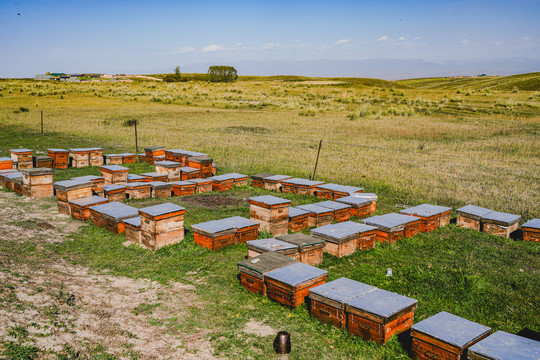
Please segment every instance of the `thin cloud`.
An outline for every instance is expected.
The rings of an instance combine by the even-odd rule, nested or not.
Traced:
[[[405,37],[403,36],[400,37],[396,40],[401,41],[405,41]]]
[[[495,41],[497,42],[493,42],[491,43],[495,46],[500,46],[504,44],[504,41]]]
[[[277,49],[281,47],[279,43],[267,43],[260,48],[263,50],[273,50]]]
[[[388,36],[384,35],[377,39],[377,41],[381,42],[386,41],[389,39]]]
[[[193,53],[195,50],[195,48],[191,47],[180,47],[171,53],[176,54],[184,54]]]
[[[467,39],[463,39],[461,42],[462,45],[469,45],[470,41]]]
[[[335,42],[337,43],[334,43],[338,46],[343,45],[350,43],[350,40],[348,39],[342,39]]]
[[[226,51],[227,49],[226,47],[219,45],[215,44],[211,44],[203,47],[202,51],[206,53],[211,52],[217,52]]]

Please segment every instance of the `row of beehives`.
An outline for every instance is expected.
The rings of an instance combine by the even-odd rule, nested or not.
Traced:
[[[259,294],[288,307],[297,307],[305,301],[310,314],[321,321],[348,331],[365,339],[382,344],[386,343],[392,336],[411,329],[413,359],[461,359],[482,360],[490,359],[507,360],[513,359],[536,360],[540,359],[540,342],[500,331],[490,336],[490,328],[444,311],[413,325],[417,300],[346,278],[342,278],[326,283],[328,272],[313,266],[308,265],[273,251],[269,251],[262,254],[245,260],[238,263],[238,280],[248,291]]]

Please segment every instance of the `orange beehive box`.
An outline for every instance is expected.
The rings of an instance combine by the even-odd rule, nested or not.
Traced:
[[[127,184],[127,176],[130,169],[119,165],[105,165],[100,167],[102,175],[104,178],[104,185],[119,184]]]
[[[291,232],[298,232],[308,227],[309,211],[304,210],[293,207],[289,207],[289,218],[288,227]]]
[[[286,234],[288,233],[289,207],[292,201],[273,196],[268,195],[264,196],[252,197],[249,199],[250,207],[250,219],[260,222],[260,226],[262,230],[266,230],[274,235]]]
[[[122,153],[123,161],[122,159],[123,164],[128,164],[135,163],[136,161],[136,154],[130,153]]]
[[[217,170],[218,164],[216,163],[212,163],[212,176],[215,176],[217,174]]]
[[[353,193],[361,193],[365,189],[352,186],[348,186],[336,184],[328,183],[329,184],[324,184],[316,186],[315,191],[315,195],[322,199],[330,199],[336,200],[340,198],[348,196]]]
[[[166,181],[170,182],[175,181],[180,181],[181,177],[180,172],[181,165],[179,162],[171,161],[161,161],[159,162],[155,162],[156,172],[157,174],[166,176],[166,180],[159,180],[162,181]]]
[[[218,192],[226,191],[232,189],[234,184],[234,178],[232,177],[228,174],[222,174],[224,175],[219,175],[208,178],[206,178],[212,180],[212,190]]]
[[[125,228],[123,221],[129,218],[137,217],[139,213],[139,210],[131,206],[118,202],[111,202],[104,204],[90,207],[91,220],[93,224],[100,227],[105,227],[110,232],[116,234],[120,234],[124,232]]]
[[[77,177],[70,179],[73,180],[82,180],[91,181],[93,185],[92,186],[92,190],[95,195],[104,196],[103,188],[105,183],[105,179],[101,176],[88,175],[86,176]]]
[[[70,165],[72,167],[78,168],[87,167],[90,165],[90,154],[91,148],[72,148],[68,149],[69,153]]]
[[[194,241],[198,246],[204,247],[210,250],[218,250],[234,245],[235,241],[236,228],[235,228],[234,224],[216,220],[209,221],[197,224],[191,226],[192,232],[193,230]]]
[[[298,256],[298,261],[305,263],[309,265],[317,266],[321,264],[323,260],[323,254],[325,246],[325,240],[300,233],[293,234],[288,234],[280,235],[276,236],[276,239],[281,240],[294,245],[298,246],[299,255]]]
[[[14,179],[19,178],[22,180],[22,173],[17,171],[10,171],[2,174],[1,175],[1,185],[6,188],[13,191],[14,189]]]
[[[20,194],[18,195],[23,195],[23,186],[22,177],[18,177],[16,178],[12,178],[11,180],[11,184],[13,185],[10,185],[15,193]]]
[[[333,210],[331,209],[314,204],[308,204],[306,205],[301,205],[296,207],[303,210],[309,211],[308,222],[308,226],[318,226],[316,227],[327,225],[332,223],[333,215]]]
[[[278,192],[282,192],[282,186],[281,182],[288,179],[291,179],[291,177],[286,175],[275,175],[264,178],[263,183],[264,181],[264,189],[274,191]]]
[[[172,196],[186,196],[193,195],[195,194],[195,190],[197,185],[194,182],[190,181],[178,181],[174,182],[171,182],[172,188],[171,187]]]
[[[535,218],[537,219],[532,219],[528,221],[521,226],[521,228],[523,232],[523,240],[526,241],[531,241],[540,242],[540,219]]]
[[[148,182],[159,181],[163,182],[167,182],[167,174],[160,174],[156,172],[148,172],[150,173],[145,173],[139,174],[144,177],[144,181]]]
[[[105,185],[103,189],[104,191],[104,196],[110,201],[118,201],[120,202],[125,200],[126,198],[126,185],[120,184],[114,184],[110,185]]]
[[[268,238],[266,239],[254,239],[246,242],[246,246],[248,251],[248,258],[256,257],[267,252],[275,252],[293,259],[298,262],[299,254],[299,248],[297,245],[273,238]]]
[[[166,204],[156,205],[138,210],[141,217],[141,227],[142,245],[150,249],[155,250],[184,240],[184,220],[185,208],[171,203],[164,203]]]
[[[333,211],[332,217],[335,222],[344,222],[350,219],[351,210],[351,206],[347,204],[342,203],[330,200],[321,202],[315,204],[329,209]]]
[[[151,198],[151,182],[133,182],[126,184],[126,199],[147,199]]]
[[[33,167],[38,168],[53,168],[53,158],[48,156],[38,156],[33,158]]]
[[[35,168],[31,169],[22,169],[21,172],[22,176],[23,192],[25,196],[34,198],[41,197],[48,197],[54,195],[53,182],[53,174],[54,172],[52,168]]]
[[[69,205],[72,217],[77,220],[84,221],[88,220],[91,216],[90,211],[90,207],[97,205],[108,203],[110,201],[106,198],[94,195],[89,197],[79,199],[70,201]]]
[[[152,198],[162,198],[171,197],[172,195],[172,184],[161,181],[152,181],[154,182],[150,182],[152,191],[151,189]]]
[[[105,165],[122,165],[123,163],[123,155],[121,154],[106,154],[105,153],[104,158]]]
[[[23,148],[19,149],[12,149],[10,150],[11,158],[15,164],[16,161],[18,165],[17,169],[22,170],[20,169],[25,169],[32,168],[33,166],[33,151],[29,149]]]
[[[165,157],[165,146],[154,146],[146,148],[145,149],[145,156],[146,162],[150,164],[154,164],[154,162],[155,158],[160,157],[166,158]]]
[[[92,166],[102,166],[103,164],[104,159],[103,154],[103,149],[101,148],[90,148],[89,157],[89,165]]]
[[[13,160],[9,157],[0,157],[0,170],[12,170],[13,168]]]
[[[260,224],[258,221],[255,221],[238,216],[235,216],[222,220],[231,223],[235,226],[236,230],[235,237],[235,244],[242,244],[248,241],[254,240],[258,238],[258,232]]]
[[[205,178],[208,177],[212,176],[212,167],[213,159],[210,158],[206,156],[191,156],[193,157],[188,157],[188,159],[187,166],[195,168],[198,168],[201,172],[201,177]]]
[[[398,213],[402,214],[419,217],[421,219],[420,223],[419,232],[430,232],[435,230],[439,228],[440,224],[445,224],[449,223],[449,219],[452,209],[448,207],[439,206],[427,204],[420,205],[402,210]]]
[[[212,180],[207,178],[203,179],[199,178],[188,180],[196,185],[195,193],[203,193],[212,192]]]
[[[349,196],[343,197],[336,199],[336,202],[342,203],[350,206],[350,212],[351,216],[359,218],[364,218],[370,215],[373,211],[372,202],[374,201],[367,198],[360,197],[355,195],[351,195]]]
[[[52,158],[53,160],[53,167],[57,169],[67,169],[69,164],[69,151],[64,149],[48,149],[47,152],[48,152],[48,156]]]
[[[306,195],[310,196],[314,195],[317,186],[324,184],[324,182],[318,181],[314,181],[306,179],[298,178],[293,178],[291,179],[281,180],[282,192],[287,193],[296,193],[302,195]]]
[[[383,215],[375,216],[362,220],[363,223],[377,227],[376,237],[379,242],[387,242],[393,244],[398,240],[404,237],[410,237],[418,234],[421,219],[417,217],[393,213]]]
[[[371,248],[375,245],[376,227],[364,224],[360,224],[352,221],[342,222],[344,223],[331,224],[310,230],[313,237],[321,239],[325,241],[325,252],[337,257],[343,257],[353,254],[358,249],[363,250]]]
[[[142,240],[141,233],[141,224],[140,216],[135,217],[123,220],[125,229],[124,233],[127,241],[134,243],[140,244]]]
[[[53,183],[53,187],[56,193],[58,204],[58,210],[60,214],[70,215],[71,211],[69,206],[69,202],[75,200],[92,196],[92,181],[81,179],[77,179],[75,180],[69,180],[57,182]]]
[[[5,170],[0,170],[0,187],[7,187],[6,181],[8,179],[3,176],[9,174],[19,171],[17,171],[13,169],[3,169]],[[22,175],[23,174],[19,175],[22,176]]]
[[[198,178],[200,177],[201,173],[199,169],[194,168],[187,166],[185,166],[180,168],[180,170],[181,180],[184,181],[193,179]]]
[[[135,174],[128,174],[127,181],[128,183],[139,182],[145,182],[146,180],[147,179],[143,176]]]
[[[296,262],[296,260],[273,251],[270,251],[255,257],[244,260],[238,263],[238,272],[239,270],[238,278],[241,285],[251,292],[266,296],[266,286],[264,282],[265,274],[271,271],[287,266]]]
[[[143,163],[146,162],[146,154],[144,153],[139,153],[141,154],[137,154],[137,160],[139,163]]]
[[[260,188],[264,188],[264,178],[272,176],[276,175],[275,174],[267,173],[259,173],[261,174],[256,174],[251,176],[251,186]]]
[[[519,221],[522,217],[518,215],[506,213],[494,211],[482,217],[482,232],[506,238],[509,238],[511,233],[515,232],[519,227]]]
[[[246,175],[241,174],[237,173],[231,173],[227,175],[233,178],[233,185],[238,187],[239,186],[247,186],[249,177]]]
[[[166,160],[178,162],[183,166],[187,166],[187,157],[186,152],[188,152],[187,150],[181,149],[174,149],[170,150],[166,150],[165,152]]]
[[[484,208],[473,205],[467,205],[467,206],[457,209],[456,212],[457,217],[456,221],[456,225],[460,227],[468,228],[479,231],[482,231],[482,217],[494,211],[489,209]]]

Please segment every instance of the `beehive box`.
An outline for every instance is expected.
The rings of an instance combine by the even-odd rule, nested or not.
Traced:
[[[212,163],[212,174],[214,177],[217,173],[217,170],[218,164],[216,163]]]
[[[282,186],[281,182],[288,179],[291,179],[291,177],[286,175],[275,175],[264,178],[263,183],[264,181],[264,189],[274,191],[278,192],[282,192]]]
[[[297,262],[293,259],[273,251],[269,251],[257,256],[245,260],[238,263],[239,276],[238,277],[241,285],[247,289],[248,291],[262,295],[266,295],[265,274],[269,272]]]
[[[67,169],[69,164],[69,151],[64,149],[48,149],[47,151],[49,157],[53,158],[53,167],[56,169]]]
[[[126,185],[118,184],[113,184],[111,185],[105,185],[103,189],[104,191],[104,196],[110,201],[120,201],[120,202],[126,199]]]
[[[195,243],[210,250],[218,250],[234,245],[236,229],[234,224],[224,222],[217,220],[212,220],[202,223],[197,224],[190,226],[193,232],[194,242]]]
[[[166,160],[173,161],[181,163],[182,166],[186,166],[186,157],[185,152],[188,150],[180,149],[174,149],[170,150],[166,150],[165,152]]]
[[[201,173],[199,169],[193,168],[188,166],[180,167],[180,172],[182,182],[183,181],[199,178]]]
[[[223,175],[219,175],[207,178],[208,179],[212,181],[212,190],[218,192],[226,191],[232,189],[234,184],[234,178],[232,177],[228,174],[221,174]]]
[[[154,162],[155,158],[163,156],[164,159],[165,155],[165,146],[151,146],[153,147],[149,147],[145,148],[145,158],[146,162],[150,164],[154,164]]]
[[[53,174],[54,172],[52,168],[35,168],[31,169],[22,169],[21,172],[22,176],[23,192],[25,196],[34,198],[41,197],[48,197],[54,195],[53,182]]]
[[[11,149],[10,152],[11,158],[13,161],[13,163],[17,163],[17,169],[19,170],[24,169],[28,169],[33,167],[33,151],[29,149],[23,148],[19,149]]]
[[[91,216],[90,211],[90,207],[102,204],[108,203],[109,201],[108,199],[100,196],[92,196],[88,197],[70,201],[69,205],[72,217],[77,220],[84,221],[88,220]]]
[[[376,240],[376,235],[377,227],[365,224],[358,223],[354,222],[348,222],[352,226],[356,228],[358,232],[358,236],[357,249],[360,250],[367,250],[371,249],[375,246]]]
[[[323,254],[325,246],[325,241],[321,239],[310,236],[300,233],[293,234],[288,234],[276,236],[277,239],[287,242],[294,245],[298,245],[298,253],[299,251],[298,261],[310,265],[316,266],[321,264],[323,260]]]
[[[519,228],[519,221],[522,216],[500,212],[494,211],[482,217],[482,232],[506,238],[509,238],[511,233],[515,231]]]
[[[185,196],[194,195],[195,193],[197,184],[191,181],[176,181],[170,183],[172,187],[171,186],[171,190],[172,196]]]
[[[275,174],[267,173],[259,173],[261,174],[256,174],[251,176],[251,186],[260,188],[264,188],[264,178],[272,176],[276,175]]]
[[[48,156],[37,156],[33,158],[33,167],[38,168],[53,168],[53,158]]]
[[[150,182],[135,182],[131,183],[126,183],[126,199],[148,199],[152,197],[152,191],[151,187],[152,187]]]
[[[124,229],[125,229],[124,233],[127,241],[134,243],[140,244],[142,240],[141,235],[141,220],[139,215],[135,217],[123,220],[124,224]]]
[[[291,179],[281,180],[282,192],[287,193],[294,193],[302,195],[306,195],[310,196],[314,195],[316,187],[320,185],[324,184],[324,182],[318,181],[314,181],[306,179],[298,178],[293,178]]]
[[[417,217],[393,213],[383,215],[375,216],[362,220],[363,223],[377,227],[376,235],[378,242],[386,242],[392,244],[396,243],[396,241],[404,237],[410,237],[418,234],[418,231],[421,219]]]
[[[108,165],[122,165],[123,163],[123,155],[121,154],[105,154],[104,156],[105,164]]]
[[[13,160],[9,157],[0,157],[0,170],[12,170],[13,168]]]
[[[269,195],[264,196],[252,197],[249,199],[250,207],[250,217],[252,220],[259,221],[261,230],[265,230],[274,235],[287,234],[288,232],[288,218],[289,220],[288,212],[291,202],[292,201]]]
[[[92,166],[100,166],[104,165],[103,163],[104,159],[103,154],[103,149],[101,148],[90,148],[89,157],[89,165]]]
[[[344,257],[352,254],[359,248],[363,250],[374,247],[376,232],[376,228],[368,225],[348,221],[341,223],[327,225],[311,230],[311,236],[321,239],[325,241],[325,252],[337,257]]]
[[[526,241],[531,241],[540,242],[540,219],[536,218],[537,219],[532,219],[528,221],[521,226],[521,228],[523,232],[523,240]]]
[[[137,157],[137,161],[140,163],[142,163],[146,162],[146,154],[144,153],[140,153],[135,157]]]
[[[247,186],[248,184],[248,178],[250,178],[246,175],[237,173],[229,173],[231,174],[226,174],[233,178],[233,186]]]
[[[236,230],[235,235],[235,243],[240,244],[244,243],[250,240],[254,240],[258,238],[258,232],[260,224],[258,221],[255,221],[238,216],[232,216],[234,217],[227,218],[220,220],[220,221],[234,225]]]
[[[17,178],[12,178],[10,182],[10,186],[11,186],[13,191],[18,194],[21,195],[23,195],[23,186],[22,177],[15,177]]]
[[[7,182],[7,178],[4,177],[5,175],[14,173],[19,171],[17,171],[12,169],[7,169],[3,170],[0,170],[0,187],[7,187],[6,180]],[[23,174],[19,175],[22,176],[22,175]]]
[[[267,272],[264,280],[266,285],[268,298],[288,307],[295,307],[301,305],[304,301],[305,297],[309,294],[309,289],[324,284],[328,275],[327,271],[299,262],[281,268]]]
[[[392,335],[400,333],[410,328],[413,323],[415,310],[417,305],[417,300],[380,289],[376,289],[355,298],[347,302],[345,306],[345,310],[347,315],[347,328],[350,332],[363,338],[369,340],[382,344],[386,343]]]
[[[457,219],[455,224],[460,227],[469,228],[474,230],[481,231],[482,229],[482,217],[494,211],[489,209],[484,208],[473,205],[467,205],[467,206],[460,208],[456,210]]]
[[[207,178],[203,179],[199,178],[195,178],[188,181],[196,185],[195,192],[198,193],[203,193],[212,192],[212,180],[211,180]]]
[[[336,200],[343,197],[350,196],[351,194],[355,194],[364,193],[364,188],[357,187],[353,186],[342,185],[338,185],[333,191],[333,196],[334,200]]]
[[[105,183],[105,179],[101,176],[88,175],[86,176],[77,177],[70,179],[73,180],[80,180],[91,181],[92,183],[92,189],[93,193],[100,196],[104,196],[104,193],[103,188]]]
[[[248,241],[247,240],[246,244],[248,251],[248,258],[256,257],[267,252],[275,252],[280,254],[291,258],[297,261],[299,253],[298,250],[298,246],[293,244],[289,243],[273,238],[268,238],[266,239],[260,239]]]
[[[18,171],[11,171],[13,172],[8,172],[1,175],[1,182],[2,186],[10,190],[14,191],[14,179],[19,178],[21,178],[21,182],[22,180],[22,173]]]
[[[501,331],[498,331],[493,334],[476,343],[468,348],[467,360],[536,360],[540,359],[540,342],[538,341]]]
[[[327,183],[329,184],[323,184],[316,186],[315,191],[315,195],[320,198],[323,199],[337,200],[337,199],[348,196],[352,193],[360,193],[364,191],[364,189],[358,187],[341,185],[337,184]]]
[[[141,227],[142,245],[150,249],[156,250],[165,246],[180,242],[184,239],[184,220],[185,208],[171,203],[166,203],[145,208],[138,210],[141,217]]]
[[[125,228],[123,221],[129,218],[137,217],[139,213],[138,209],[128,205],[118,202],[108,202],[110,203],[90,207],[91,219],[92,223],[97,226],[104,227],[110,232],[114,234],[120,234],[124,232]]]
[[[90,148],[71,148],[67,150],[69,151],[70,165],[72,167],[78,168],[87,167],[90,165]]]
[[[77,179],[75,180],[69,180],[57,182],[53,183],[53,187],[56,193],[58,204],[58,210],[60,214],[70,215],[71,211],[69,206],[69,202],[75,200],[92,196],[92,187],[93,183],[90,181],[82,179]]]
[[[331,209],[314,204],[307,204],[305,205],[296,206],[297,208],[309,211],[308,222],[308,227],[317,226],[317,227],[327,225],[332,223],[333,213]]]
[[[127,184],[127,176],[130,169],[119,165],[105,165],[100,167],[102,175],[104,178],[104,185],[119,184]]]
[[[310,289],[307,302],[308,310],[312,316],[325,323],[330,324],[340,329],[347,329],[347,316],[345,312],[345,304],[357,297],[369,292],[376,290],[376,287],[343,277]]]
[[[146,180],[147,179],[143,176],[136,174],[128,174],[127,179],[127,183],[141,182],[145,182]]]
[[[175,161],[174,158],[174,152],[181,151],[183,150],[181,149],[166,149],[164,152],[166,162],[167,161]],[[180,162],[179,160],[178,162]]]
[[[452,209],[448,207],[439,206],[428,204],[424,204],[409,208],[399,211],[400,214],[415,216],[421,218],[419,230],[421,232],[430,232],[448,224],[450,220],[450,216]]]
[[[372,200],[366,198],[360,197],[353,195],[343,197],[336,200],[336,202],[342,203],[350,206],[350,212],[351,216],[359,218],[364,218],[368,216],[372,213]]]
[[[122,159],[123,164],[128,164],[135,163],[136,159],[136,154],[130,153],[123,153],[121,154],[123,158]]]
[[[472,345],[489,335],[490,331],[489,327],[479,324],[443,311],[412,326],[411,331],[412,341],[412,357],[419,360],[430,359],[443,359],[458,360],[467,358],[467,349]]]
[[[289,214],[288,227],[291,232],[298,232],[308,227],[308,223],[309,211],[304,210],[293,207],[289,207]]]
[[[342,203],[330,200],[316,203],[316,205],[331,209],[333,212],[332,217],[335,222],[344,222],[350,219],[351,210],[351,206],[347,204]]]
[[[144,181],[148,182],[159,181],[163,182],[167,182],[167,174],[160,174],[156,172],[148,172],[150,173],[145,173],[139,174],[144,177]]]
[[[155,162],[156,173],[160,175],[165,175],[167,180],[160,180],[163,181],[171,182],[174,181],[180,181],[181,176],[180,173],[181,164],[177,162],[171,161],[162,161],[158,162]]]
[[[212,176],[212,167],[213,159],[210,158],[206,156],[190,156],[192,157],[188,157],[187,166],[199,169],[201,172],[201,177],[204,178]]]
[[[172,184],[170,183],[159,181],[152,181],[154,182],[150,182],[151,186],[151,196],[154,198],[162,198],[171,197],[172,195]]]

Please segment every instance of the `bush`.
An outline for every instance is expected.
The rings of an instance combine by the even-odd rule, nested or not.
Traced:
[[[30,110],[29,109],[24,107],[21,107],[19,108],[20,112],[29,112]]]

